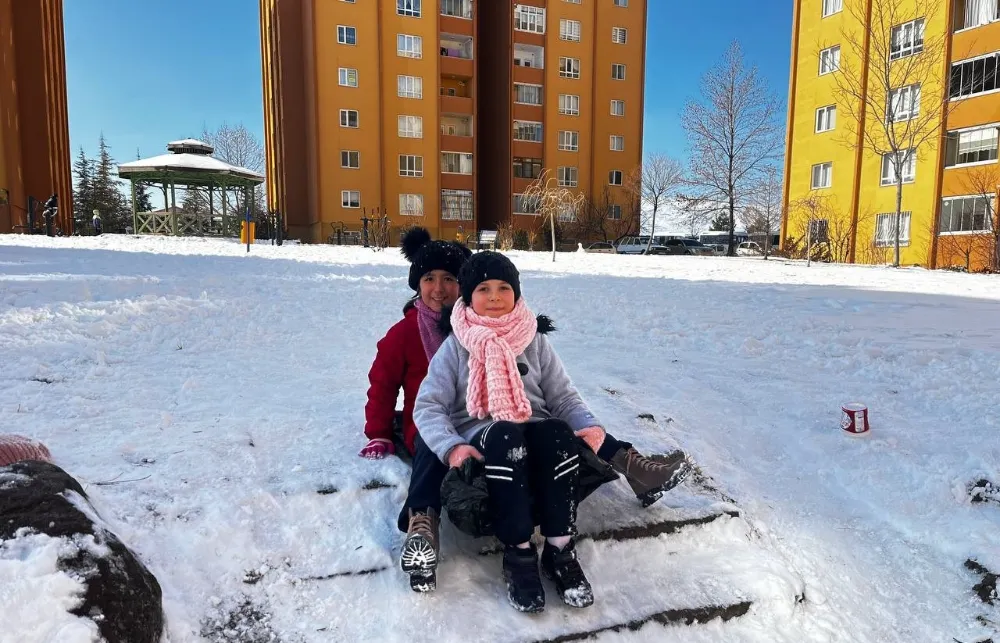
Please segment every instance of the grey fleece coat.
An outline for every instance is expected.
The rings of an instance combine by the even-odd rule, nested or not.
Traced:
[[[428,372],[419,389],[413,413],[414,420],[420,435],[430,449],[446,464],[449,451],[456,446],[470,443],[477,433],[494,422],[492,418],[480,420],[469,415],[466,405],[469,371],[468,362],[469,354],[453,334],[448,336],[431,361]],[[532,409],[532,422],[553,418],[563,420],[575,431],[592,426],[601,426],[573,385],[561,361],[544,333],[540,331],[517,360],[526,394]]]

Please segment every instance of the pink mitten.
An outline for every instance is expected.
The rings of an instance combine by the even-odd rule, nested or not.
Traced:
[[[591,426],[575,432],[576,435],[584,440],[594,453],[597,453],[601,447],[605,438],[606,433],[604,429],[598,426]]]
[[[360,456],[368,459],[381,459],[387,456],[394,454],[394,445],[390,440],[377,438],[371,440],[359,453]]]

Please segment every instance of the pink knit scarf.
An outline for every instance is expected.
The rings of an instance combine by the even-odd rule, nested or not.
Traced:
[[[442,313],[439,311],[435,311],[418,298],[414,303],[418,316],[418,328],[425,354],[429,362],[443,343],[444,337],[438,327]]]
[[[457,340],[469,353],[469,380],[467,390],[467,408],[469,415],[478,419],[486,419],[489,415],[495,420],[522,423],[530,419],[532,412],[517,365],[516,359],[532,341],[537,331],[537,321],[522,297],[510,313],[498,318],[479,316],[460,299],[452,311],[451,321]]]

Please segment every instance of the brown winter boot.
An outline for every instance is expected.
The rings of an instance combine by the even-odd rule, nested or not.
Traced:
[[[410,576],[410,588],[416,592],[428,592],[436,589],[436,569],[438,561],[439,525],[439,518],[434,508],[427,508],[426,511],[409,510],[409,523],[408,532],[402,548],[400,563],[402,571]]]
[[[624,476],[644,508],[656,502],[663,494],[676,486],[685,479],[691,470],[691,464],[684,453],[679,450],[666,455],[646,457],[631,447],[620,449],[611,460],[612,467]]]

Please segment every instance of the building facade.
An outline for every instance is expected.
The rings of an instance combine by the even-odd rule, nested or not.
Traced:
[[[803,241],[811,218],[814,232],[841,246],[840,260],[862,263],[891,262],[896,232],[896,165],[904,178],[900,226],[901,264],[934,267],[959,266],[977,270],[996,266],[996,198],[1000,175],[997,158],[1000,103],[995,66],[1000,57],[1000,11],[996,0],[914,0],[893,3],[893,25],[877,25],[887,13],[871,0],[796,0],[794,12],[784,196],[786,210],[781,235],[784,246]],[[845,105],[837,76],[850,64],[855,69],[882,70],[877,56],[886,56],[891,65],[918,67],[912,57],[925,56],[935,62],[922,81],[888,89],[885,109],[859,108],[858,104]],[[891,119],[898,129],[915,119],[927,119],[934,133],[899,164],[875,153],[862,135],[873,119]],[[880,78],[865,78],[864,91],[879,92]],[[851,39],[851,33],[865,34],[863,38]]]
[[[66,88],[65,51],[63,31],[62,0],[0,0],[0,233],[25,232],[28,221],[29,196],[43,203],[53,194],[57,194],[59,201],[58,227],[67,232],[72,231],[72,194]],[[42,220],[40,204],[35,209],[38,221]]]
[[[265,122],[269,206],[285,215],[290,236],[313,242],[325,241],[339,228],[358,230],[362,217],[387,214],[395,234],[408,225],[424,225],[438,238],[463,238],[512,220],[518,228],[529,228],[539,218],[519,195],[545,167],[561,185],[590,196],[608,195],[610,203],[626,203],[621,182],[641,161],[646,9],[646,0],[357,0],[260,0]]]

